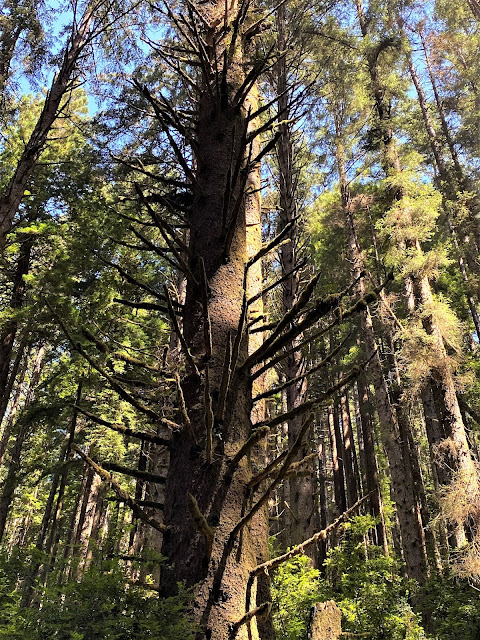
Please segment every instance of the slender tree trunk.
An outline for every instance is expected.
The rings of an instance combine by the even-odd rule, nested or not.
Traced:
[[[40,116],[15,168],[13,175],[0,197],[0,251],[4,247],[7,235],[12,228],[13,222],[23,197],[29,181],[43,151],[51,130],[62,109],[62,103],[69,89],[74,87],[78,63],[86,47],[92,39],[94,32],[92,28],[96,17],[89,7],[86,12],[74,25],[67,45],[63,53],[62,61],[58,70],[54,77],[46,97]],[[99,12],[103,7],[103,2],[98,2],[93,10]]]
[[[292,223],[297,217],[295,193],[296,178],[295,174],[289,104],[287,58],[283,55],[277,64],[277,80],[279,135],[276,147],[279,174],[280,228]],[[304,477],[293,476],[288,479],[289,509],[285,513],[285,535],[289,545],[295,545],[314,534],[314,479],[312,475]],[[286,236],[289,241],[280,247],[280,261],[282,272],[286,277],[282,290],[283,313],[289,312],[295,302],[299,287],[298,258],[297,254],[298,240],[298,228],[294,225]],[[286,390],[286,409],[289,411],[301,405],[306,396],[307,386],[305,378],[289,386]],[[281,4],[277,10],[276,17],[278,52],[286,51],[288,43],[286,4]],[[286,379],[294,379],[300,374],[303,364],[302,350],[297,350],[285,359],[282,371]],[[291,447],[301,428],[303,418],[299,416],[288,421],[288,442]],[[306,442],[298,456],[299,461],[313,450],[311,444]],[[301,342],[302,336],[300,335],[286,347],[291,349]],[[312,548],[312,558],[315,552]]]
[[[347,394],[345,393],[340,396],[340,409],[342,422],[343,436],[344,468],[347,491],[347,506],[349,507],[356,503],[358,499],[358,488],[357,484],[358,474],[358,464],[356,464],[356,456],[354,439]]]
[[[12,364],[12,358],[18,327],[18,321],[15,316],[5,324],[0,335],[0,425],[5,414],[21,360],[23,350],[26,343],[26,332],[17,349],[17,357]],[[24,301],[26,285],[24,277],[29,272],[31,255],[34,240],[31,236],[22,242],[20,252],[13,279],[10,303],[10,308],[14,314],[20,310]]]
[[[371,504],[372,514],[379,519],[376,529],[376,544],[383,547],[385,555],[389,555],[387,536],[385,525],[379,480],[379,473],[377,459],[375,453],[374,437],[372,419],[372,410],[365,377],[362,373],[357,380],[358,395],[363,439],[365,455],[366,474],[366,489],[368,493],[372,493]]]
[[[457,190],[446,163],[437,136],[434,124],[428,108],[427,99],[423,87],[416,71],[410,54],[408,53],[407,58],[410,74],[416,90],[424,122],[430,145],[440,176],[440,186],[444,199],[444,208],[448,229],[454,245],[461,276],[465,284],[466,297],[468,305],[478,338],[480,338],[480,316],[478,310],[478,302],[473,295],[463,250],[468,247],[468,240],[461,232],[460,243],[457,232],[451,219],[449,201],[455,199]],[[441,115],[442,127],[444,133],[448,128],[433,77],[432,78],[437,104]],[[456,169],[462,171],[458,163],[458,159],[455,154],[453,158],[457,160]],[[455,150],[453,143],[449,138],[449,146]],[[398,17],[400,29],[403,25],[401,18]]]
[[[323,435],[319,442],[319,462],[318,485],[319,498],[320,516],[320,529],[322,530],[326,528],[328,524],[328,504],[327,485],[326,481],[327,475],[327,461],[325,439]],[[321,569],[326,558],[327,550],[327,540],[321,540],[318,546],[317,563],[318,568]]]
[[[20,419],[17,435],[10,454],[10,460],[8,472],[3,486],[3,490],[0,499],[0,542],[2,540],[7,522],[8,515],[18,481],[18,474],[21,467],[21,456],[25,440],[30,432],[32,425],[27,419]],[[33,366],[25,402],[24,409],[27,409],[34,399],[35,389],[40,378],[45,350],[43,346],[38,349]]]
[[[464,191],[471,191],[472,189],[461,165],[459,157],[440,95],[438,90],[436,78],[432,68],[427,46],[422,30],[419,34],[425,59],[426,67],[432,88],[443,135],[445,139],[453,165],[457,184]],[[469,228],[474,239],[474,243],[471,239],[468,244],[463,247],[464,251],[471,250],[465,255],[473,272],[478,274],[480,270],[480,266],[478,262],[478,252],[480,249],[480,228],[478,220],[479,202],[478,196],[474,196],[469,202],[467,209],[469,214]]]
[[[0,440],[0,465],[3,464],[4,458],[8,445],[12,429],[15,423],[16,417],[19,409],[23,391],[25,378],[27,372],[29,361],[28,353],[23,358],[23,362],[20,369],[20,362],[18,368],[19,370],[16,374],[16,389],[10,405],[7,419],[4,422],[4,426],[1,439]]]
[[[331,404],[328,408],[328,425],[334,484],[334,494],[336,507],[339,514],[345,511],[347,506],[344,480],[343,465],[343,459],[341,451],[341,437],[338,416],[335,405]]]

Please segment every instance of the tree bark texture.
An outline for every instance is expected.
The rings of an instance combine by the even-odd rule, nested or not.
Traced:
[[[226,53],[223,64],[224,83],[210,92],[203,84],[198,96],[194,197],[190,218],[189,265],[191,277],[187,279],[183,327],[185,340],[198,367],[198,373],[191,366],[181,380],[187,412],[193,429],[193,437],[184,430],[173,433],[170,449],[170,465],[165,488],[164,522],[169,528],[164,536],[163,551],[172,566],[161,573],[160,587],[162,592],[170,596],[180,580],[195,588],[192,617],[200,626],[199,638],[227,640],[235,623],[257,604],[256,588],[247,594],[248,579],[260,556],[267,557],[267,514],[260,512],[235,533],[235,528],[255,498],[247,489],[257,456],[245,455],[232,465],[232,459],[252,433],[252,387],[249,376],[237,368],[248,356],[248,341],[244,330],[247,293],[246,263],[249,257],[248,241],[254,236],[260,239],[258,177],[251,173],[259,170],[244,160],[255,157],[255,148],[244,144],[249,108],[256,101],[251,91],[237,106],[233,101],[245,78],[243,69],[244,51],[240,38],[234,52]],[[230,14],[223,3],[205,8],[205,17],[212,23],[230,21],[235,14],[235,5]],[[238,628],[237,639],[258,638],[257,623],[255,617]],[[207,48],[213,64],[216,32],[205,32]],[[247,276],[261,281],[261,271]],[[226,403],[222,399],[227,386]],[[205,331],[207,321],[211,328]]]

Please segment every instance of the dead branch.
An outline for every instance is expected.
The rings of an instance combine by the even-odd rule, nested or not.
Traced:
[[[480,414],[468,404],[465,400],[461,395],[457,394],[458,396],[458,401],[461,409],[470,415],[479,426],[480,424]]]
[[[185,427],[188,433],[192,440],[196,443],[196,440],[192,425],[189,417],[180,380],[179,373],[175,371],[174,376],[177,387],[177,395],[181,413]]]
[[[72,405],[74,409],[81,413],[90,420],[124,435],[127,436],[133,437],[163,446],[169,446],[170,440],[164,437],[148,432],[137,431],[118,423],[112,423],[97,416],[77,405]]]
[[[257,261],[263,257],[277,247],[282,241],[285,237],[293,228],[298,218],[295,218],[285,225],[285,226],[280,233],[276,235],[273,239],[260,249],[255,255],[251,257],[247,263],[247,268],[249,268]]]
[[[136,302],[118,298],[113,298],[113,302],[127,306],[131,308],[138,309],[150,310],[163,312],[163,313],[168,311],[167,307],[153,303],[145,302]]]
[[[268,63],[272,58],[272,54],[276,46],[274,43],[266,53],[262,59],[258,61],[246,75],[242,84],[235,94],[232,101],[232,106],[238,108],[242,106],[246,97],[249,93],[259,77],[265,69]]]
[[[249,356],[241,368],[244,369],[248,368],[265,358],[264,354],[268,352],[271,346],[276,340],[281,333],[298,315],[308,302],[313,294],[314,290],[319,279],[320,275],[318,274],[311,279],[301,292],[297,300],[292,307],[288,310],[277,324],[276,328],[272,333],[254,353]]]
[[[356,379],[367,363],[362,363],[361,366],[354,366],[348,376],[344,377],[341,381],[330,387],[316,398],[305,402],[291,410],[281,414],[267,421],[260,422],[255,425],[256,427],[267,426],[271,429],[277,425],[288,421],[297,416],[302,415],[309,411],[314,409],[324,401],[329,398],[342,388],[352,381]]]
[[[232,372],[231,364],[232,358],[232,344],[230,332],[229,331],[226,345],[221,382],[220,384],[218,402],[215,417],[216,421],[221,423],[223,421],[226,405],[226,401],[230,379]]]
[[[166,373],[163,370],[148,364],[139,359],[132,356],[124,352],[118,351],[112,352],[112,356],[127,363],[140,367],[152,372],[160,374]]]
[[[292,463],[290,467],[285,476],[286,477],[296,476],[303,473],[308,471],[309,473],[313,470],[309,466],[311,462],[318,458],[318,453],[313,453],[306,456],[301,460],[297,462]]]
[[[252,145],[249,145],[249,149],[247,161],[243,170],[243,175],[242,180],[235,203],[234,204],[226,236],[224,250],[224,259],[226,260],[229,258],[231,246],[234,236],[238,217],[242,203],[245,197],[245,190],[251,165]]]
[[[204,343],[205,349],[205,358],[207,362],[210,359],[212,354],[212,345],[211,324],[208,307],[208,282],[203,257],[200,258],[201,274],[202,297],[203,317]]]
[[[98,259],[105,264],[117,270],[124,279],[135,286],[142,289],[148,293],[152,296],[160,300],[165,300],[164,296],[145,284],[140,282],[128,273],[119,265],[108,260],[97,254]]]
[[[277,332],[275,332],[266,340],[262,346],[247,359],[241,368],[252,367],[259,362],[276,354],[281,348],[290,343],[299,335],[308,329],[320,319],[338,307],[342,299],[349,292],[350,286],[339,294],[333,294],[317,301],[313,308],[308,311],[302,321],[296,323],[284,334],[273,339]],[[356,313],[367,308],[367,306],[378,299],[378,292],[374,290],[366,293],[364,297],[358,300],[350,307],[339,315],[335,324],[336,324]]]
[[[259,153],[253,160],[251,164],[254,166],[261,162],[264,156],[268,154],[272,150],[276,147],[278,141],[282,135],[281,131],[277,131],[273,137],[262,149]]]
[[[212,406],[212,400],[210,390],[209,368],[207,364],[205,368],[204,393],[204,418],[206,433],[205,455],[207,464],[211,464],[213,457],[213,430],[214,418]]]
[[[191,354],[182,331],[181,330],[175,313],[174,312],[171,298],[167,286],[164,287],[166,297],[169,315],[173,325],[175,332],[178,337],[187,362],[191,369],[194,374],[198,377],[200,375],[196,364]]]
[[[153,483],[158,484],[165,484],[166,478],[157,474],[155,474],[137,469],[132,469],[116,463],[110,462],[103,462],[103,468],[111,472],[116,472]]]
[[[237,331],[234,342],[232,350],[231,365],[231,369],[232,375],[235,370],[239,354],[241,341],[243,336],[244,327],[245,325],[247,313],[246,292],[246,286],[244,286],[244,294],[242,303],[242,307]],[[244,282],[246,281],[246,269],[245,271]]]
[[[155,244],[149,240],[134,228],[130,227],[131,231],[140,239],[149,250],[153,251],[177,270],[181,271],[181,267],[173,260],[167,255],[168,252],[173,253],[171,249],[167,250],[159,247]]]
[[[136,500],[137,504],[142,507],[152,508],[160,510],[163,510],[164,506],[164,504],[156,501],[148,500]]]
[[[247,486],[248,490],[255,490],[258,485],[271,474],[276,467],[283,461],[288,453],[288,451],[284,451],[276,458],[261,472],[252,478],[249,482]]]
[[[274,288],[284,282],[292,275],[300,269],[304,267],[307,262],[305,258],[290,271],[274,282],[266,287],[258,293],[250,298],[247,303],[249,306],[257,300],[265,295]]]
[[[274,358],[258,369],[251,373],[252,381],[264,373],[269,369],[275,366],[291,354],[309,344],[329,331],[334,327],[339,324],[339,320],[337,317],[332,323],[316,332],[315,332],[304,340],[285,351],[283,351]]]
[[[187,493],[188,507],[196,526],[198,530],[205,538],[207,550],[207,557],[210,558],[214,539],[214,532],[208,523],[205,517],[200,510],[196,499],[191,493]]]
[[[254,609],[244,614],[237,622],[232,625],[230,629],[229,636],[230,640],[234,640],[239,630],[242,626],[250,621],[255,617],[259,617],[268,615],[270,611],[272,606],[272,602],[265,602],[258,606]]]
[[[144,205],[154,221],[157,225],[162,237],[173,254],[181,271],[183,272],[185,276],[194,286],[198,286],[198,283],[192,273],[187,263],[184,259],[181,254],[175,246],[175,242],[184,252],[187,248],[184,242],[180,240],[174,232],[172,236],[173,240],[171,240],[167,231],[166,223],[161,218],[155,210],[150,205],[138,184],[134,183],[136,191],[139,196],[141,201]]]
[[[263,427],[255,430],[253,432],[244,444],[240,448],[231,461],[230,466],[233,470],[235,468],[243,457],[248,454],[251,449],[262,439],[268,436],[270,431],[268,427]]]
[[[282,481],[291,464],[296,456],[301,446],[304,436],[313,423],[315,415],[311,413],[304,422],[293,445],[288,452],[280,469],[272,482],[261,497],[250,510],[234,527],[229,537],[229,541],[233,541],[236,536],[242,529],[252,518],[267,502],[271,494]]]
[[[282,384],[271,388],[263,393],[256,396],[252,401],[255,402],[271,396],[308,377],[329,363],[342,348],[351,336],[351,334],[349,334],[342,342],[329,352],[329,354],[314,366],[304,373],[288,380]]]
[[[294,547],[284,554],[259,565],[251,572],[251,576],[258,576],[263,572],[268,573],[274,570],[292,557],[299,555],[304,553],[305,549],[311,545],[316,543],[321,540],[324,540],[344,522],[361,506],[373,495],[369,493],[358,501],[351,507],[347,510],[332,523],[324,529],[302,543]]]
[[[82,334],[88,341],[94,343],[97,348],[100,352],[106,354],[109,350],[106,344],[100,340],[86,327],[82,326],[80,330]]]
[[[82,451],[76,444],[72,444],[72,449],[99,475],[103,481],[107,483],[114,491],[120,499],[131,508],[134,516],[162,533],[166,532],[169,528],[148,515],[144,510],[140,508],[136,502],[127,492],[123,490],[110,473],[101,467]]]

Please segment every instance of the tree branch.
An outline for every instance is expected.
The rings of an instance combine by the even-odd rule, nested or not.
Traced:
[[[311,545],[316,543],[321,540],[324,540],[344,522],[361,506],[371,497],[373,492],[363,497],[347,510],[332,523],[324,529],[302,543],[294,547],[284,554],[259,565],[251,572],[251,576],[257,576],[264,572],[267,573],[274,570],[294,556],[299,555],[304,553],[305,549]]]
[[[148,515],[144,510],[140,508],[136,502],[127,492],[123,490],[110,473],[101,467],[82,451],[76,444],[72,444],[72,448],[114,491],[120,499],[132,509],[134,516],[162,533],[166,532],[169,528]]]

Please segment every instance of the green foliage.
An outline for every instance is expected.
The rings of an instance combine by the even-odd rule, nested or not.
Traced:
[[[320,601],[326,586],[321,579],[319,571],[311,567],[310,557],[305,556],[297,556],[279,567],[275,573],[272,587],[273,617],[278,639],[287,640],[295,640],[306,637],[306,628],[310,609],[315,603]]]
[[[448,575],[439,581],[437,576],[431,578],[427,583],[419,596],[418,604],[423,613],[426,629],[432,633],[433,640],[477,640],[480,636],[480,614],[478,590],[470,585],[467,581],[454,578]]]
[[[62,586],[55,585],[44,589],[41,610],[20,608],[20,594],[12,588],[11,580],[3,577],[0,582],[0,638],[12,640],[49,640],[53,638],[60,640],[133,640],[137,638],[154,638],[158,640],[189,640],[193,638],[194,629],[185,616],[185,610],[189,600],[189,593],[180,586],[179,594],[165,599],[159,599],[157,593],[128,584],[124,573],[114,560],[97,566],[91,566],[78,582],[73,580]]]
[[[278,569],[274,577],[273,596],[275,605],[274,618],[278,636],[283,640],[295,640],[304,638],[310,607],[317,602],[333,599],[343,612],[342,627],[345,632],[364,634],[371,640],[422,640],[425,636],[418,617],[411,608],[409,600],[411,586],[400,574],[400,564],[394,556],[385,556],[380,548],[366,543],[365,537],[376,521],[370,516],[358,516],[348,524],[341,544],[330,551],[325,563],[326,577],[322,578],[317,570],[311,568],[309,559],[305,557],[296,557]]]

